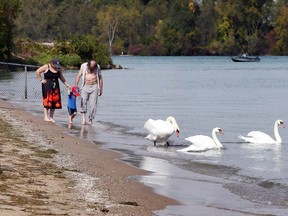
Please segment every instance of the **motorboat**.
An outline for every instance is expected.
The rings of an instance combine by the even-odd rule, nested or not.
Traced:
[[[231,57],[231,60],[234,62],[259,62],[260,60],[261,59],[257,56],[250,56],[246,53],[243,54],[235,57]]]

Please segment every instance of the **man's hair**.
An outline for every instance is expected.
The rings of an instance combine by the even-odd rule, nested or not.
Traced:
[[[89,60],[87,64],[87,65],[90,71],[91,70],[93,70],[96,66],[97,68],[97,62],[94,60]],[[94,61],[95,63],[95,64],[93,68],[91,68],[91,66]]]

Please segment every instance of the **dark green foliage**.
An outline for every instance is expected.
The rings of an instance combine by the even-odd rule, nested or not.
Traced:
[[[44,64],[51,61],[51,59],[56,57],[60,59],[63,66],[71,66],[78,67],[82,63],[88,60],[92,59],[96,59],[100,65],[107,65],[113,63],[107,52],[106,47],[99,43],[97,38],[94,36],[88,35],[86,36],[76,36],[71,40],[64,42],[57,42],[53,44],[38,43],[30,40],[20,39],[22,40],[16,40],[17,49],[15,50],[19,57],[26,59],[26,63],[40,65]]]
[[[73,52],[82,59],[98,58],[105,64],[110,61],[105,49],[109,49],[113,54],[158,55],[230,55],[242,52],[248,52],[252,54],[279,54],[288,55],[287,18],[287,0],[253,0],[249,1],[243,0],[125,0],[63,0],[59,1],[43,0],[2,0],[0,6],[4,2],[22,2],[21,13],[16,21],[17,27],[15,31],[19,38],[29,38],[38,42],[45,41],[51,42],[72,40],[72,44],[60,44],[60,47],[55,47],[55,52],[72,58],[70,62],[77,62],[76,56],[70,57]],[[11,50],[12,44],[8,42],[4,47],[0,47],[0,52],[5,53],[7,49]],[[11,31],[0,31],[1,38],[11,34]],[[111,36],[111,26],[116,27],[113,31]],[[91,41],[95,42],[98,48],[94,47]]]
[[[87,61],[93,59],[97,60],[97,62],[101,65],[107,65],[112,63],[112,61],[108,54],[108,52],[107,48],[102,45],[98,40],[97,37],[90,35],[84,35],[80,36],[75,36],[71,41],[71,46],[74,50],[75,52],[82,60]]]
[[[61,63],[64,65],[71,66],[80,66],[83,62],[80,57],[81,56],[79,56],[76,54],[65,54],[67,55],[62,55],[58,57],[61,59]]]
[[[14,21],[19,11],[20,5],[19,0],[1,0],[0,3],[0,60],[6,60],[10,57],[11,51],[13,47],[13,36],[12,32],[14,25]]]

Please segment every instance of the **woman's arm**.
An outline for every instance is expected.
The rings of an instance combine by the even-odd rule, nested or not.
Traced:
[[[62,70],[60,70],[60,80],[67,86],[65,87],[71,88],[71,87],[66,81],[62,73]]]
[[[42,78],[41,73],[45,72],[48,68],[48,65],[46,64],[42,66],[36,70],[36,74],[37,78],[41,81],[39,82],[43,82],[44,80],[44,82],[46,81]]]

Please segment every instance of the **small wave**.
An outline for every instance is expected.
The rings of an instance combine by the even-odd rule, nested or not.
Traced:
[[[135,128],[117,124],[112,122],[108,122],[100,121],[98,122],[103,125],[106,129],[108,132],[117,133],[119,134],[120,133],[124,135],[140,137],[145,137],[148,135],[144,133],[137,132],[131,131]]]
[[[284,207],[288,207],[288,185],[281,183],[277,182],[277,180],[266,180],[262,178],[258,178],[245,175],[239,174],[240,169],[239,168],[220,165],[207,163],[195,162],[185,163],[179,162],[183,164],[177,164],[182,168],[197,173],[215,177],[227,180],[231,182],[224,184],[224,188],[237,195],[252,202],[259,203],[267,205],[272,205]]]
[[[224,188],[228,189],[231,192],[243,198],[255,203],[260,203],[266,205],[272,205],[282,207],[287,207],[288,205],[288,189],[287,185],[285,185],[275,182],[268,181],[264,180],[266,181],[261,181],[260,180],[258,184],[252,184],[234,183],[226,184],[225,183]]]
[[[110,132],[115,131],[125,133],[127,131],[132,129],[133,128],[121,125],[111,122],[98,121],[98,123],[99,123],[106,127],[106,129]]]

